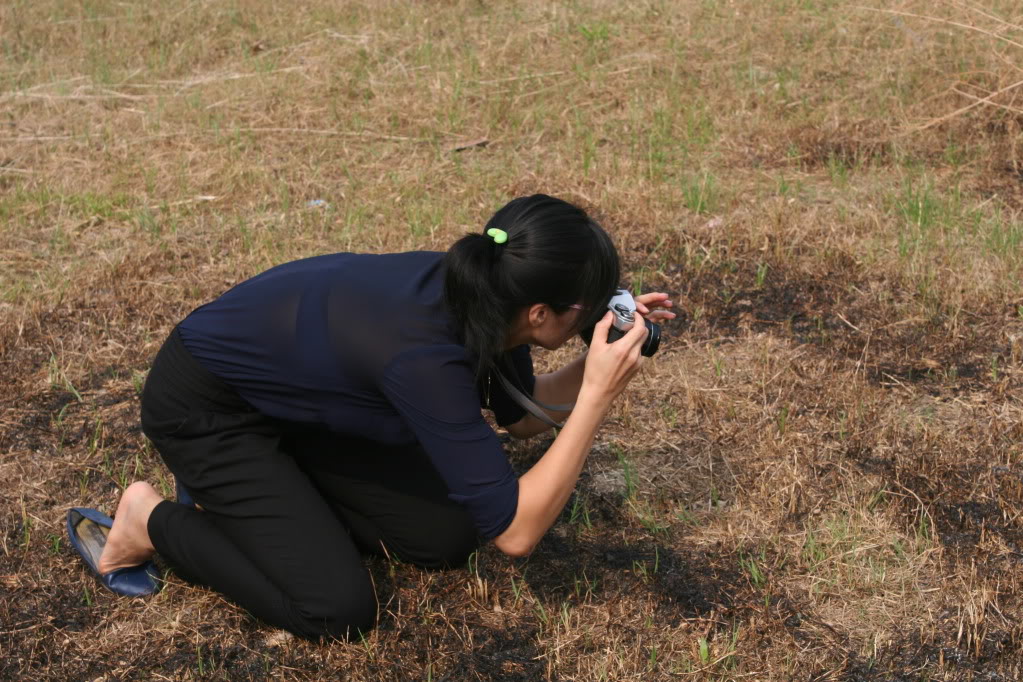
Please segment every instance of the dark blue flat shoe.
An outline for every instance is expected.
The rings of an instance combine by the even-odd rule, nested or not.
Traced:
[[[179,480],[175,477],[176,501],[180,504],[188,506],[197,506],[191,494]]]
[[[103,585],[116,594],[133,597],[153,594],[159,591],[161,584],[158,570],[151,560],[137,566],[121,568],[106,574],[99,574],[98,563],[107,539],[108,534],[113,522],[111,518],[92,508],[71,508],[67,515],[67,531],[71,544]]]

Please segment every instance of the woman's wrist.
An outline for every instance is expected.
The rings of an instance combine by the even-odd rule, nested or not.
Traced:
[[[572,412],[589,411],[594,411],[599,413],[602,418],[609,408],[614,396],[608,394],[596,388],[584,384],[579,391],[574,411]]]

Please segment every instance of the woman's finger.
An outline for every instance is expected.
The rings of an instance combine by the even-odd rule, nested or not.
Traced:
[[[676,317],[675,313],[661,309],[670,307],[674,304],[669,299],[655,304],[660,308],[652,311],[646,306],[637,301],[637,310],[642,314],[652,321],[659,319],[673,319]]]
[[[595,325],[593,334],[590,343],[590,349],[596,349],[606,346],[610,328],[612,323],[613,315],[609,310]]]
[[[623,342],[627,342],[630,348],[639,346],[645,342],[648,333],[646,327],[643,316],[637,312],[633,326],[621,340]]]
[[[640,295],[635,297],[637,303],[649,306],[653,305],[669,307],[673,304],[669,301],[669,294],[662,292],[651,292],[649,293]]]

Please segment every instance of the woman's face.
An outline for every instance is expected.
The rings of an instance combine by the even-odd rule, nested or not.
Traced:
[[[541,304],[542,309],[534,312],[535,305],[530,310],[533,336],[532,343],[548,350],[557,350],[579,332],[578,326],[581,321],[585,311],[581,306],[571,307],[561,313],[557,313],[547,305]]]

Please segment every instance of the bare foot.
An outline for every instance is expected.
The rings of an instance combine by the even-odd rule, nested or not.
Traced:
[[[126,488],[119,502],[111,529],[97,567],[102,575],[120,568],[135,566],[151,558],[155,551],[148,534],[147,525],[149,517],[155,507],[162,499],[153,487],[145,482],[137,481]]]

